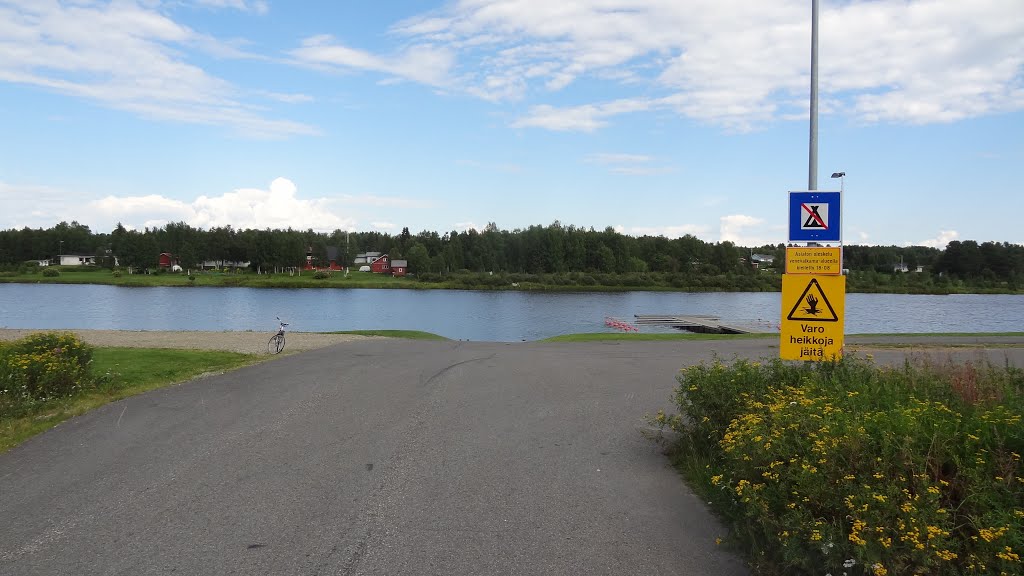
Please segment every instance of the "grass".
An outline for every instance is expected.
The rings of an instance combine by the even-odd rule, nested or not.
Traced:
[[[410,339],[417,340],[449,340],[448,338],[428,332],[411,330],[353,330],[351,331],[345,331],[329,332],[332,334],[350,334],[355,335],[384,337]]]
[[[94,349],[91,372],[101,379],[96,389],[88,390],[73,397],[54,400],[46,403],[24,416],[0,418],[0,453],[6,451],[31,437],[43,432],[64,421],[114,401],[195,377],[204,373],[225,371],[258,362],[260,358],[256,356],[220,351],[208,351],[109,347]]]
[[[236,286],[282,288],[316,288],[321,287],[344,288],[417,288],[430,287],[410,278],[368,273],[352,272],[346,277],[343,272],[336,272],[326,279],[315,279],[312,272],[308,271],[293,275],[287,273],[267,274],[220,272],[211,271],[193,272],[196,281],[190,281],[186,273],[142,274],[123,274],[116,276],[109,270],[92,268],[86,269],[62,267],[60,277],[44,277],[41,273],[0,275],[0,282],[72,284],[99,284],[132,287],[154,287],[158,286],[177,287],[231,287]]]

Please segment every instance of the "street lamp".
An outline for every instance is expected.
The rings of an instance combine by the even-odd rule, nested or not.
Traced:
[[[845,191],[844,190],[844,182],[845,172],[834,172],[831,176],[832,179],[839,178],[841,181],[841,192]]]

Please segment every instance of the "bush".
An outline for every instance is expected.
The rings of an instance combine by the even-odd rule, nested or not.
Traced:
[[[122,272],[119,270],[113,270],[112,272],[112,276],[116,278],[118,278],[122,277]]]
[[[762,364],[740,361],[728,367],[720,362],[684,369],[675,398],[681,415],[658,414],[654,420],[679,432],[690,463],[700,460],[701,467],[685,466],[689,477],[732,526],[732,539],[756,559],[755,569],[786,574],[980,574],[1021,573],[1020,555],[1024,549],[1024,474],[1021,470],[1021,455],[1024,451],[1024,373],[1018,369],[980,364],[942,365],[918,362],[898,368],[879,368],[864,360],[848,358],[834,363],[792,365],[776,360]]]
[[[41,274],[45,277],[56,277],[60,276],[60,272],[56,268],[50,267],[46,267]]]
[[[5,345],[0,350],[0,415],[10,415],[51,399],[70,396],[90,384],[89,373],[93,350],[72,333],[38,333]]]
[[[313,275],[313,278],[318,280],[329,279],[331,275],[329,271],[323,270],[316,270]]]

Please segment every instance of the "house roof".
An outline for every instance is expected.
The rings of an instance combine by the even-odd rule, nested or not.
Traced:
[[[408,265],[406,260],[392,260],[391,263],[392,267],[407,267]]]
[[[339,253],[338,247],[334,246],[326,246],[327,256],[328,261],[335,261],[338,259]]]
[[[753,254],[751,258],[755,261],[773,261],[774,257],[770,255],[758,254]]]

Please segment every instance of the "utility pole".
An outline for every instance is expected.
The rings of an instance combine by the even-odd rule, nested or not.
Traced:
[[[818,22],[819,0],[812,0],[812,20],[811,53],[810,98],[810,121],[808,190],[817,190],[817,147],[818,125]]]

